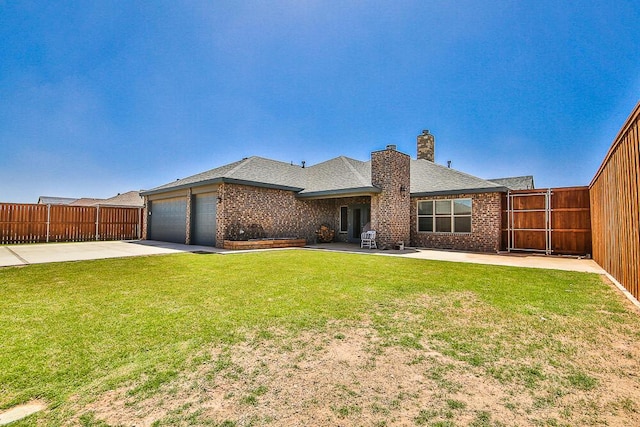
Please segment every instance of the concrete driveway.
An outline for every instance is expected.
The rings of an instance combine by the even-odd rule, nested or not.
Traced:
[[[97,241],[95,242],[55,243],[12,245],[0,247],[0,267],[56,262],[112,258],[176,253],[185,252],[207,252],[214,253],[220,250],[210,247],[191,245],[184,245],[172,243],[152,241]]]
[[[0,247],[0,267],[56,262],[125,257],[191,252],[202,253],[241,253],[247,251],[229,251],[207,246],[188,245],[146,240],[148,241],[112,241],[38,244],[10,245]],[[403,251],[393,250],[378,250],[360,249],[358,245],[335,243],[317,245],[309,245],[308,249],[363,253],[412,258],[472,263],[577,271],[604,274],[604,270],[592,260],[572,257],[546,256],[526,254],[488,254],[409,248]]]

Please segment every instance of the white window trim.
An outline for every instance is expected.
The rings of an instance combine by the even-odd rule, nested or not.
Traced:
[[[447,199],[434,199],[416,200],[416,229],[418,233],[438,234],[445,235],[470,235],[473,231],[473,199],[468,197],[463,198]],[[454,207],[453,202],[456,200],[471,200],[471,214],[454,214]],[[436,228],[435,219],[439,217],[449,217],[451,218],[451,232],[441,232],[435,231]],[[459,232],[455,231],[455,217],[470,217],[470,231]],[[435,202],[439,201],[449,201],[451,204],[451,214],[449,215],[436,215],[435,210]],[[433,202],[433,215],[419,215],[419,204],[422,202]],[[432,227],[433,231],[426,231],[420,230],[420,219],[425,217],[433,219]]]

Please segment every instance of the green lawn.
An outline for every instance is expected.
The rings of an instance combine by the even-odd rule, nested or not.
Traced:
[[[361,373],[363,378],[392,355],[423,379],[417,390],[403,389],[404,397],[386,401],[387,391],[363,383],[363,379],[339,385],[340,402],[319,396],[309,397],[306,411],[325,414],[326,423],[354,425],[509,425],[514,419],[537,425],[569,425],[638,420],[638,380],[627,373],[637,369],[640,320],[622,297],[595,274],[438,262],[378,256],[292,250],[228,255],[187,254],[37,265],[0,269],[0,410],[36,399],[46,402],[48,409],[17,424],[64,424],[103,425],[120,424],[102,413],[96,402],[126,400],[123,408],[156,404],[155,425],[287,425],[279,416],[287,409],[275,407],[277,383],[293,376],[279,376],[271,358],[256,364],[235,359],[240,353],[258,355],[266,345],[273,355],[282,355],[280,371],[300,372],[321,360],[330,346],[351,343],[368,359],[337,364]],[[474,384],[466,372],[492,386],[503,396],[488,409],[465,394],[465,383]],[[220,413],[204,404],[213,389],[224,390],[226,412]],[[206,372],[191,392],[178,393],[194,372]],[[172,396],[190,404],[162,412]],[[624,385],[625,391],[617,395],[610,384]],[[188,397],[199,394],[201,399],[193,403]],[[254,418],[242,418],[250,409]]]

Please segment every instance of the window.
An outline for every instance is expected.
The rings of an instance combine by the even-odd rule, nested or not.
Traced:
[[[463,233],[471,233],[471,227],[472,199],[454,199],[452,200],[438,200],[418,201],[418,231],[424,232]]]
[[[348,230],[348,210],[347,206],[341,206],[340,209],[340,232],[345,234]]]

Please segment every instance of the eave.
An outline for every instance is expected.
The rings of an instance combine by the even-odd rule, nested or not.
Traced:
[[[489,187],[487,188],[459,189],[453,190],[448,190],[425,192],[413,192],[409,195],[412,197],[425,197],[436,196],[451,195],[470,194],[489,193],[493,193],[497,192],[504,193],[508,192],[508,187]]]
[[[317,191],[304,193],[295,194],[297,198],[306,199],[320,199],[339,198],[346,197],[369,196],[373,194],[377,194],[381,192],[381,189],[372,186],[370,187],[365,187],[351,188],[332,190]]]
[[[146,196],[184,189],[190,188],[194,188],[208,185],[225,183],[243,185],[265,188],[276,189],[295,192],[303,191],[303,188],[268,183],[253,181],[230,178],[222,177],[218,177],[212,179],[200,181],[192,183],[187,183],[169,187],[144,191],[140,193],[142,196]]]

